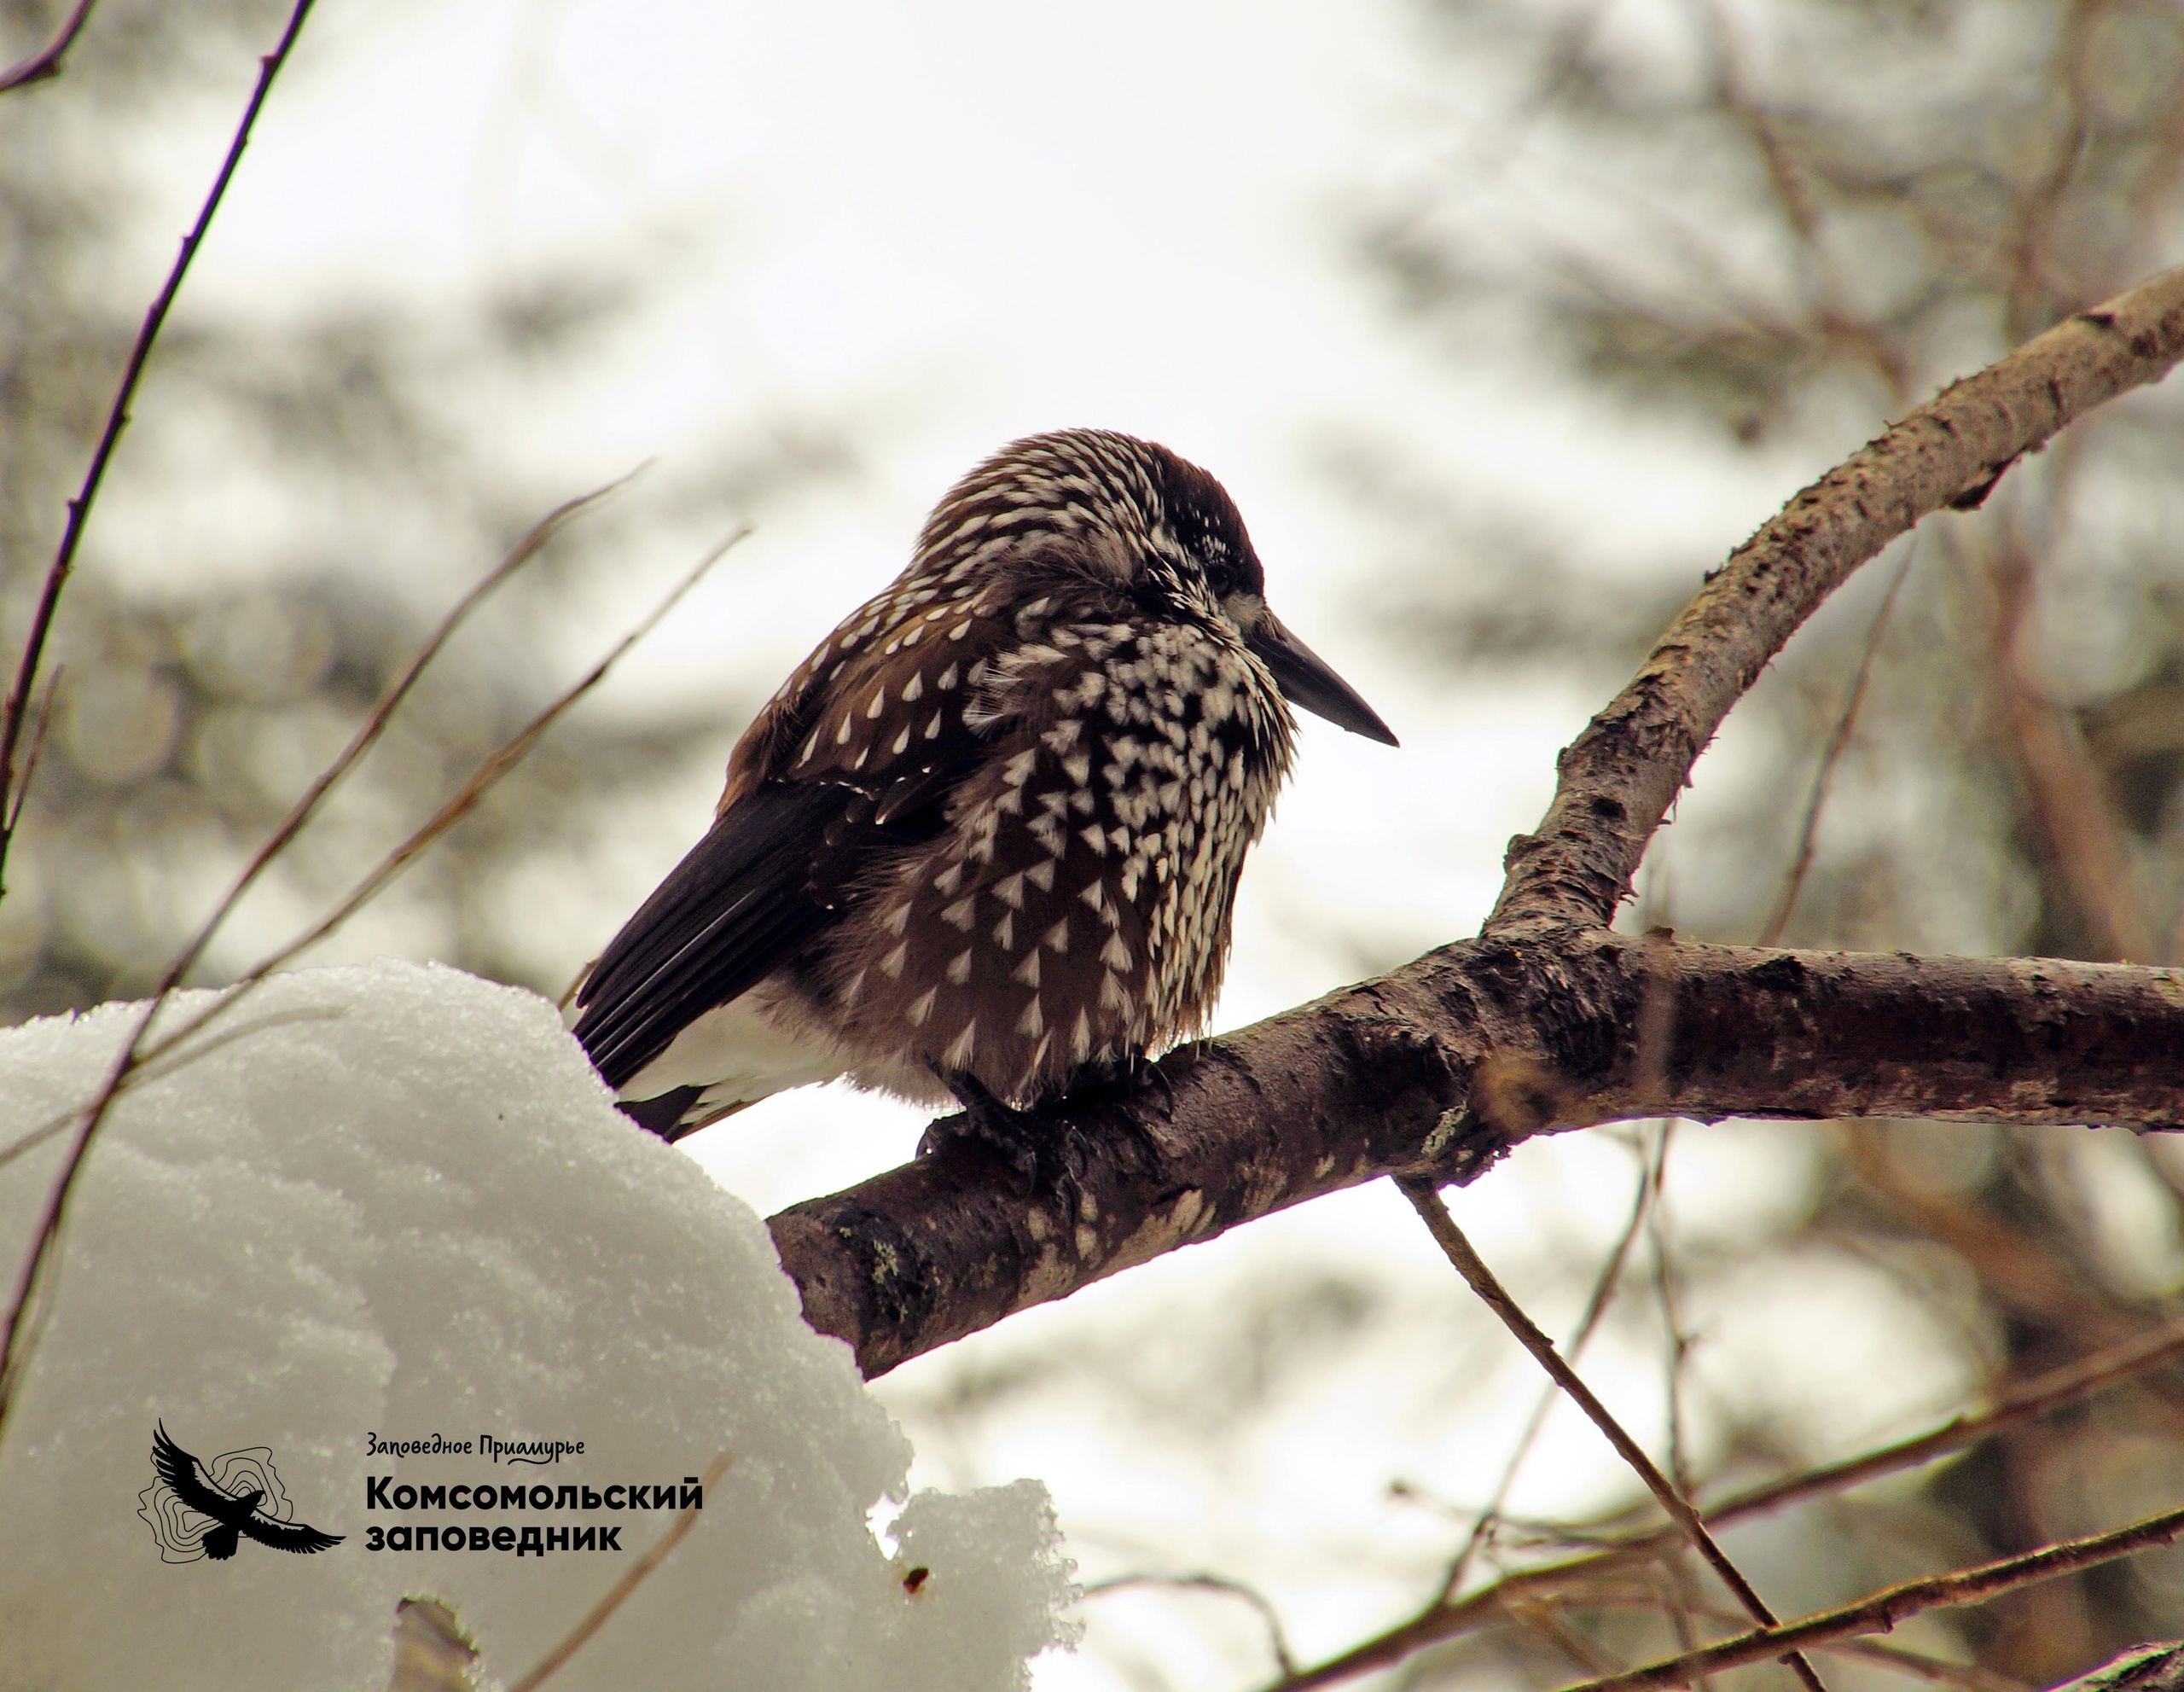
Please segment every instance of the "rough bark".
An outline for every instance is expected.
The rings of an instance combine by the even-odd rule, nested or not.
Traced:
[[[1937,958],[1667,945],[1590,930],[1446,945],[1399,971],[1169,1057],[1156,1083],[1130,1098],[1056,1109],[1057,1132],[1071,1129],[1076,1189],[1028,1194],[976,1150],[957,1147],[773,1218],[773,1233],[814,1326],[851,1341],[868,1375],[1138,1262],[1287,1206],[1384,1175],[1427,1172],[1452,1182],[1474,1179],[1520,1138],[1643,1114],[1797,1118],[1890,1117],[2184,1128],[2184,973],[2042,960]]]
[[[1652,834],[1726,712],[1798,627],[1853,570],[1931,511],[1976,504],[2009,465],[2094,405],[2162,375],[2184,352],[2184,271],[2168,273],[2057,327],[1914,413],[1797,497],[1706,581],[1622,693],[1560,757],[1558,793],[1539,830],[1513,841],[1504,893],[1481,937],[1163,1061],[1153,1086],[1126,1100],[1069,1102],[1050,1112],[1077,1175],[1061,1191],[1027,1194],[1004,1168],[961,1145],[773,1218],[773,1233],[814,1327],[850,1340],[868,1375],[1117,1270],[1309,1198],[1390,1173],[1470,1181],[1523,1137],[1642,1114],[1798,1118],[1876,1117],[2184,1127],[2184,976],[2176,972],[2052,962],[1758,951],[1633,941],[1606,930]]]

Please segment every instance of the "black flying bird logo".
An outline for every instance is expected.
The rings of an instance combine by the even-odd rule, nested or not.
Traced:
[[[341,1543],[344,1536],[328,1534],[306,1524],[282,1520],[266,1513],[267,1487],[246,1486],[240,1492],[229,1492],[212,1481],[198,1459],[177,1445],[166,1433],[163,1423],[156,1428],[152,1456],[155,1473],[183,1507],[212,1520],[197,1543],[203,1556],[218,1561],[233,1558],[243,1537],[275,1550],[297,1554],[314,1554]],[[269,1462],[260,1465],[266,1479],[278,1486]],[[285,1497],[279,1499],[279,1508],[287,1508]],[[164,1553],[167,1535],[160,1534]]]

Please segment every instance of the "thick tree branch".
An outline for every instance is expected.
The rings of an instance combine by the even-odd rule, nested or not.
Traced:
[[[1539,939],[1456,942],[1397,972],[1166,1059],[1159,1084],[1120,1102],[1068,1103],[1055,1110],[1057,1133],[1073,1128],[1079,1194],[1025,1195],[993,1163],[967,1148],[920,1160],[773,1218],[775,1237],[814,1326],[851,1341],[868,1375],[1121,1269],[1294,1203],[1391,1173],[1469,1180],[1526,1136],[1652,1113],[1816,1119],[1867,1116],[2184,1127],[2184,974],[2117,965],[1660,945],[1596,930]],[[1641,1040],[1641,1007],[1671,992],[1667,1038]]]

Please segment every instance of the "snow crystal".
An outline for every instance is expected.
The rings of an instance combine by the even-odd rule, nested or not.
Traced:
[[[1061,1638],[1068,1582],[1044,1488],[1033,1484],[909,1499],[883,1547],[867,1525],[874,1505],[904,1494],[909,1445],[862,1386],[845,1346],[808,1330],[760,1220],[689,1161],[622,1119],[544,1001],[443,968],[386,962],[277,977],[215,1026],[223,1040],[124,1096],[111,1112],[76,1195],[50,1321],[0,1452],[0,1687],[383,1688],[398,1599],[427,1593],[451,1604],[500,1681],[524,1673],[675,1520],[674,1510],[368,1509],[368,1476],[408,1485],[679,1486],[722,1451],[730,1459],[693,1533],[550,1683],[568,1692],[591,1686],[995,1689],[1025,1685],[1027,1659]],[[154,1422],[204,1462],[261,1447],[298,1520],[346,1538],[327,1552],[294,1556],[245,1540],[230,1560],[173,1562],[172,1501],[148,1491]],[[0,1032],[0,1153],[92,1094],[138,1012],[119,1005]],[[367,1531],[403,1525],[620,1528],[620,1554],[366,1550]],[[62,1150],[61,1136],[0,1163],[0,1276],[11,1288]],[[584,1441],[583,1454],[527,1466],[479,1453],[480,1439]],[[371,1437],[473,1441],[464,1456],[368,1456]]]

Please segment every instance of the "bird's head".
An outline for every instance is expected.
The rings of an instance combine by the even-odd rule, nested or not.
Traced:
[[[1361,696],[1281,623],[1266,602],[1264,573],[1234,503],[1214,476],[1161,445],[1108,431],[1068,430],[1027,437],[1004,448],[968,474],[937,506],[919,538],[918,573],[956,580],[985,575],[1030,583],[1045,576],[1085,576],[1125,595],[1157,619],[1226,628],[1260,660],[1289,701],[1361,736],[1392,746],[1397,737]]]

